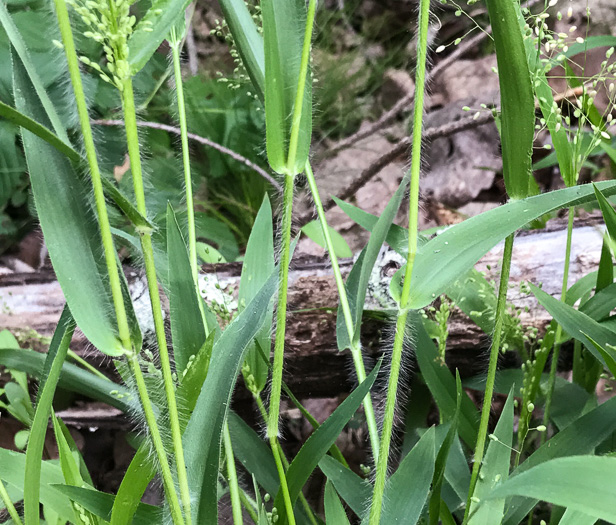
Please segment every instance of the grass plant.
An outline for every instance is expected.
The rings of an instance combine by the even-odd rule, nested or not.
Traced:
[[[242,81],[251,83],[250,98],[264,110],[266,159],[282,186],[277,218],[268,196],[261,203],[244,253],[237,307],[206,303],[201,295],[198,256],[204,229],[234,220],[207,222],[199,213],[187,134],[194,115],[186,108],[198,102],[198,85],[182,80],[181,51],[185,34],[186,0],[160,0],[141,12],[124,0],[53,1],[80,134],[69,133],[45,88],[13,13],[16,7],[0,5],[0,21],[8,37],[14,104],[0,104],[0,115],[19,126],[36,209],[66,305],[45,355],[20,347],[8,331],[0,332],[0,363],[11,371],[12,379],[3,387],[0,407],[19,419],[28,437],[25,454],[0,448],[0,499],[12,523],[34,525],[40,522],[85,525],[142,523],[218,525],[219,509],[228,493],[233,524],[282,525],[425,523],[516,524],[536,519],[562,523],[615,522],[613,434],[616,429],[616,399],[600,402],[595,393],[600,380],[611,381],[616,373],[614,251],[616,240],[615,181],[577,184],[587,159],[601,150],[614,161],[610,131],[616,99],[613,37],[577,38],[551,32],[549,6],[535,14],[507,0],[487,0],[500,84],[500,106],[493,111],[501,137],[507,203],[429,236],[419,231],[419,199],[423,124],[429,44],[430,1],[420,0],[417,29],[416,81],[410,170],[378,218],[339,200],[340,207],[371,236],[344,280],[310,159],[313,107],[311,50],[319,6],[317,0],[265,0],[249,7],[243,0],[219,0]],[[306,177],[331,263],[339,299],[336,340],[339,350],[350,350],[358,385],[321,425],[284,382],[284,359],[295,188],[302,172]],[[97,491],[83,458],[64,423],[52,411],[58,387],[86,394],[122,410],[145,430],[116,495]],[[148,186],[139,135],[135,86],[165,38],[170,46],[171,68],[160,77],[173,79],[180,132],[183,197],[160,204],[161,192]],[[553,316],[545,335],[526,329],[507,300],[516,232],[564,208],[568,215],[561,297],[556,299],[531,282],[522,288]],[[372,274],[384,243],[407,261],[388,287],[395,313],[393,349],[367,371],[360,339]],[[133,191],[109,177],[104,161],[104,145],[94,140],[85,77],[89,73],[113,92],[121,106]],[[462,380],[447,367],[447,324],[456,305],[490,337],[489,363],[480,377]],[[601,210],[606,226],[598,270],[569,286],[576,207],[594,206]],[[119,239],[130,242],[143,263],[151,307],[152,341],[142,331],[118,256]],[[546,132],[555,150],[551,160],[562,175],[566,188],[542,193],[533,178],[533,143]],[[66,361],[76,326],[97,350],[113,359],[122,381],[113,381],[80,360]],[[368,436],[361,476],[335,442],[362,406]],[[283,392],[314,430],[296,454],[289,455],[280,421]],[[235,383],[241,373],[266,431],[262,437],[230,409]],[[409,418],[398,426],[399,384],[407,352],[412,352],[423,384],[411,390]],[[598,74],[578,79],[572,68],[575,55],[600,47],[608,47]],[[476,263],[501,242],[504,247],[498,287],[474,269]],[[557,102],[547,77],[559,64],[579,99]],[[573,384],[556,374],[562,344],[574,340]],[[304,488],[317,468],[326,476],[323,514]],[[149,483],[157,477],[162,481],[163,502],[155,507],[140,502]],[[50,417],[59,454],[58,462],[42,458]],[[504,352],[516,352],[524,364],[520,369],[499,371],[498,358]],[[408,228],[392,225],[408,187]],[[508,396],[492,433],[489,429],[495,395]],[[381,404],[374,386],[382,366],[389,373]],[[404,431],[404,453],[396,459],[391,436]],[[480,410],[462,387],[484,390]],[[161,79],[149,86],[146,106],[160,95]],[[610,103],[600,114],[594,100],[602,88]],[[38,394],[30,400],[26,373],[38,380]],[[75,42],[96,47],[99,54],[82,55]],[[238,247],[218,245],[220,252],[239,254]],[[164,319],[161,292],[169,301],[168,320]],[[125,231],[112,227],[116,215],[124,221]],[[514,417],[518,418],[517,442],[514,446]],[[441,308],[430,306],[440,296]]]

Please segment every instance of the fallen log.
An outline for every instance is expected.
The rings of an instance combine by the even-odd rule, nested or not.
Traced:
[[[285,380],[298,397],[332,397],[349,391],[353,386],[349,354],[337,350],[335,335],[337,293],[331,267],[325,259],[299,256],[293,265],[290,278]],[[558,297],[561,287],[566,235],[565,222],[556,219],[547,230],[535,230],[521,233],[516,240],[512,264],[509,301],[522,309],[521,320],[523,325],[543,329],[550,317],[531,296],[522,295],[517,285],[524,281],[543,284],[543,290]],[[30,273],[15,273],[0,276],[0,328],[7,328],[25,339],[51,335],[64,305],[64,297],[51,269]],[[449,329],[447,360],[450,366],[459,368],[464,376],[476,373],[477,356],[485,352],[489,343],[488,337],[469,319],[459,311],[453,311]],[[573,238],[569,285],[598,267],[602,240],[600,222],[596,216],[576,223]],[[226,301],[232,310],[242,266],[238,263],[203,266],[200,282],[206,300]],[[367,308],[375,311],[384,310],[377,300],[379,283],[385,291],[395,269],[385,257],[378,262],[373,276],[377,283],[368,298]],[[92,347],[78,331],[74,338],[72,348],[106,373],[114,373],[110,361]],[[379,341],[385,320],[365,320],[362,335],[366,355],[376,357],[381,353]],[[146,319],[149,302],[143,276],[139,271],[128,268],[126,273],[137,310],[144,309]],[[502,248],[499,244],[478,263],[477,269],[485,271],[487,279],[497,279]],[[342,274],[347,274],[353,265],[351,259],[341,262]],[[248,399],[248,394],[239,388],[235,400]]]

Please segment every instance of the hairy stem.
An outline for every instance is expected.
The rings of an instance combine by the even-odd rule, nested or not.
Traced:
[[[138,354],[134,353],[129,357],[129,362],[131,366],[140,398],[146,421],[157,457],[160,464],[162,479],[167,499],[174,525],[184,525],[184,520],[182,516],[180,505],[161,435],[156,422],[156,417],[154,413],[152,404],[148,394],[144,378],[137,355]]]
[[[282,226],[282,249],[279,264],[279,288],[276,318],[276,327],[274,349],[274,358],[272,374],[272,383],[268,419],[267,430],[280,478],[281,488],[285,497],[285,505],[290,523],[294,524],[293,509],[288,494],[288,488],[285,474],[278,451],[279,418],[283,368],[286,325],[286,318],[288,287],[288,279],[290,259],[291,229],[294,185],[294,177],[286,175],[284,184]]]
[[[417,252],[418,236],[419,183],[421,167],[421,156],[427,51],[430,1],[420,0],[418,31],[416,83],[415,103],[413,118],[412,143],[412,155],[410,175],[408,256],[396,325],[396,329],[392,354],[390,375],[388,381],[384,418],[377,464],[377,469],[369,521],[370,525],[379,525],[387,473],[389,453],[395,413],[398,383],[405,332],[408,315],[408,302],[410,297],[413,268]]]
[[[301,60],[300,71],[295,99],[287,161],[287,165],[288,173],[294,175],[294,170],[299,140],[300,125],[302,116],[303,102],[310,58],[310,51],[316,8],[316,0],[309,1]]]
[[[15,525],[24,525],[16,509],[11,500],[4,484],[0,478],[0,498],[3,502],[8,513]]]
[[[225,453],[227,472],[227,476],[231,502],[232,506],[233,525],[243,525],[242,508],[238,480],[230,434],[228,425],[225,425],[223,431],[223,444]]]
[[[366,380],[366,373],[360,346],[356,343],[352,316],[344,282],[341,274],[337,257],[333,245],[325,213],[319,193],[314,174],[311,167],[310,162],[306,162],[305,171],[322,230],[328,252],[331,262],[345,324],[351,343],[351,353],[359,384]],[[378,462],[379,452],[379,438],[377,424],[370,394],[364,399],[364,410],[368,428],[375,465]]]
[[[543,424],[548,427],[557,370],[560,350],[561,345],[559,341],[562,333],[562,328],[559,323],[556,328],[556,332],[554,342],[554,346],[546,396]],[[568,281],[570,266],[572,238],[572,234],[575,211],[575,207],[570,207],[568,211],[568,222],[566,246],[562,285],[561,292],[561,301],[565,303],[568,286]],[[547,431],[541,434],[541,444],[545,442]]]
[[[56,13],[64,47],[76,105],[93,188],[96,208],[111,292],[117,321],[119,338],[123,347],[127,352],[132,350],[130,331],[122,291],[114,244],[111,232],[99,167],[80,72],[78,58],[71,29],[69,15],[65,0],[55,0]]]
[[[464,519],[464,524],[469,520],[470,499],[473,495],[484,453],[495,381],[498,357],[501,345],[503,321],[506,308],[506,302],[514,240],[514,233],[506,238],[504,249],[495,317],[494,333],[490,353],[483,405],[474,456],[472,473]]]
[[[157,342],[158,346],[164,385],[169,413],[170,425],[179,483],[183,501],[185,506],[184,511],[188,525],[191,523],[190,514],[190,500],[182,442],[182,437],[179,420],[175,391],[165,333],[162,311],[155,266],[151,235],[147,233],[141,233],[141,244]],[[123,84],[122,97],[126,135],[135,195],[138,210],[142,215],[147,216],[137,126],[132,83],[132,79],[128,78]],[[169,466],[165,451],[161,449],[163,455],[158,459],[168,467]],[[152,424],[156,426],[156,420],[152,418]]]

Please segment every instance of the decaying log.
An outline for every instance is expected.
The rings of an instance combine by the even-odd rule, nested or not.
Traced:
[[[294,392],[301,397],[331,397],[350,390],[353,386],[349,355],[337,351],[335,335],[337,294],[330,266],[326,260],[300,257],[293,265],[290,277],[290,289],[285,378]],[[541,282],[545,291],[556,296],[560,294],[566,234],[563,221],[555,221],[550,229],[520,234],[515,243],[509,300],[519,307],[528,306],[528,312],[522,314],[522,324],[542,329],[550,317],[536,302],[532,296],[523,296],[516,285],[523,281]],[[16,273],[0,276],[0,327],[25,334],[32,330],[45,336],[51,336],[64,304],[62,292],[50,269],[35,273]],[[475,372],[473,365],[478,355],[486,351],[489,339],[467,318],[459,312],[452,315],[448,345],[448,362],[467,374]],[[595,218],[576,224],[573,239],[570,284],[597,268],[601,249],[601,225]],[[219,302],[226,301],[233,307],[233,294],[237,289],[241,267],[238,263],[204,267],[200,285],[207,299],[217,298]],[[381,311],[384,307],[376,301],[380,288],[385,291],[393,271],[385,256],[377,264],[367,308]],[[127,276],[138,310],[143,309],[147,319],[148,299],[143,276],[135,270],[127,269]],[[110,362],[88,344],[81,333],[76,333],[72,347],[99,367],[110,369]],[[370,321],[365,323],[363,340],[367,355],[379,355],[379,335],[384,323]],[[502,245],[493,249],[478,263],[477,268],[485,271],[488,279],[497,279]],[[353,261],[342,262],[342,273],[348,273]],[[238,391],[237,396],[246,398],[246,394]],[[225,295],[215,286],[218,282]]]

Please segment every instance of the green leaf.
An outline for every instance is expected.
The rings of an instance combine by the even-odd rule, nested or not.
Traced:
[[[98,376],[71,363],[63,363],[62,371],[57,385],[63,389],[81,394],[87,397],[101,401],[128,413],[132,410],[128,399],[130,392],[127,388],[112,381],[103,379]],[[41,377],[41,373],[45,360],[46,355],[27,349],[20,349],[0,348],[0,364],[10,369],[20,370],[34,377]]]
[[[25,475],[24,512],[25,520],[31,523],[39,523],[39,508],[42,456],[49,417],[51,412],[53,399],[72,336],[75,328],[75,324],[70,312],[65,305],[51,342],[41,377],[35,413],[31,429],[25,460]]]
[[[154,0],[145,15],[137,24],[128,41],[128,60],[132,76],[141,71],[166,37],[179,16],[184,12],[190,3],[190,0]]]
[[[397,213],[408,183],[408,178],[404,177],[399,187],[392,197],[372,230],[370,238],[367,245],[353,267],[346,283],[348,298],[354,325],[354,342],[358,342],[361,330],[361,324],[367,290],[371,274],[379,253]],[[342,309],[338,308],[337,330],[338,346],[340,350],[350,347],[350,339],[343,316]]]
[[[456,387],[457,391],[456,410],[446,435],[439,449],[435,463],[435,469],[432,484],[432,490],[429,503],[429,519],[431,525],[438,525],[441,505],[441,491],[445,475],[446,466],[450,451],[456,437],[462,396],[462,386],[460,380],[458,371],[456,369]]]
[[[353,205],[341,200],[334,196],[333,198],[337,205],[356,223],[366,230],[372,232],[378,222],[379,217],[364,211]],[[386,235],[385,241],[394,251],[406,257],[408,253],[408,230],[392,223]],[[426,241],[424,237],[420,235],[420,244]]]
[[[561,506],[569,508],[611,523],[616,523],[616,492],[612,489],[616,484],[616,457],[575,456],[555,459],[548,461],[511,478],[498,487],[490,494],[489,498],[503,498],[514,495],[524,496],[542,500]]]
[[[535,466],[555,458],[585,454],[592,454],[595,448],[612,434],[616,429],[616,398],[612,398],[590,412],[580,417],[545,443],[518,467],[511,475],[511,480]],[[518,525],[536,503],[538,499],[532,497],[515,497],[508,502],[508,508],[504,523],[508,525]]]
[[[614,282],[614,270],[611,251],[608,242],[604,238],[602,245],[601,255],[599,263],[599,267],[596,276],[596,292],[598,292],[610,285]]]
[[[264,323],[271,299],[276,287],[276,275],[273,274],[245,310],[232,321],[215,344],[208,373],[183,438],[190,487],[196,503],[193,515],[195,523],[217,525],[217,489],[218,469],[208,467],[219,464],[221,435],[236,378],[239,372],[247,347]]]
[[[274,270],[275,265],[274,252],[274,238],[271,205],[269,198],[266,194],[255,220],[247,245],[243,262],[238,296],[239,310],[241,311],[255,296]],[[249,346],[244,363],[248,368],[246,372],[243,371],[245,381],[252,374],[253,380],[250,388],[254,388],[257,392],[261,392],[267,383],[269,359],[265,362],[258,351],[257,344],[264,349],[269,349],[271,345],[270,337],[273,317],[273,303],[268,310],[263,326]],[[269,350],[265,353],[269,357]]]
[[[559,522],[559,525],[594,525],[597,521],[595,517],[587,515],[582,512],[572,509],[567,509]]]
[[[593,354],[599,361],[603,362],[602,356],[596,349],[591,339],[604,348],[614,342],[615,334],[584,313],[554,298],[530,283],[530,288],[542,306],[547,310],[569,335],[583,343]]]
[[[68,160],[54,148],[30,132],[22,129],[22,136],[37,212],[55,272],[69,307],[79,327],[90,341],[101,351],[112,356],[123,355],[124,351],[117,335],[117,325],[111,292],[107,282],[107,272],[102,251],[102,244],[97,221],[93,220],[90,208],[89,191],[84,182],[76,173]],[[15,97],[17,110],[46,125],[48,121],[22,65],[18,58],[14,57],[13,68]],[[135,346],[140,346],[141,335],[127,290],[124,285],[125,305]]]
[[[412,287],[409,307],[415,309],[427,306],[461,276],[470,271],[479,259],[506,237],[535,219],[554,210],[594,201],[594,192],[590,184],[560,190],[515,201],[488,211],[448,228],[419,248],[413,271],[412,281],[416,284]],[[607,181],[596,185],[607,197],[616,193],[616,181]],[[433,254],[439,254],[436,259]]]
[[[442,361],[439,355],[438,350],[424,328],[418,316],[414,315],[411,320],[416,338],[416,347],[415,351],[417,360],[422,376],[432,395],[445,421],[453,418],[456,412],[457,400],[457,392],[456,381],[447,367]],[[458,424],[458,431],[460,436],[470,448],[474,447],[477,436],[477,431],[479,420],[479,415],[475,406],[466,393],[462,391],[461,407]]]
[[[609,202],[608,202],[603,193],[599,190],[595,184],[593,184],[593,189],[594,187],[596,197],[600,207],[606,226],[610,237],[616,242],[616,212]]]
[[[138,233],[143,234],[150,234],[155,230],[155,226],[137,210],[135,206],[120,191],[111,181],[104,177],[102,179],[103,188],[107,197],[112,199],[113,201],[136,228]]]
[[[513,388],[512,388],[493,434],[496,439],[490,439],[485,456],[483,460],[473,496],[479,502],[471,501],[469,525],[490,525],[494,523],[501,523],[504,514],[505,498],[484,501],[492,491],[508,478],[512,449],[514,411],[513,410]]]
[[[67,134],[55,108],[52,103],[38,74],[23,38],[8,11],[4,2],[0,4],[0,21],[9,38],[11,45],[15,50],[25,71],[24,76],[31,85],[28,89],[32,89],[35,92],[30,95],[34,98],[38,95],[38,101],[42,105],[41,109],[47,117],[44,119],[49,121],[55,132],[65,144],[70,144]],[[17,103],[19,97],[18,93],[14,88],[14,96]],[[18,109],[19,113],[27,113],[22,110]],[[12,61],[15,62],[15,56]],[[43,119],[35,119],[41,121]]]
[[[329,523],[337,525],[350,525],[347,515],[334,487],[330,481],[326,482],[324,502],[326,521]]]
[[[71,145],[65,142],[50,130],[22,113],[0,101],[0,117],[17,125],[27,129],[47,142],[69,158],[72,162],[80,162],[83,158],[73,149]]]
[[[353,256],[353,254],[350,248],[340,233],[331,227],[328,226],[329,232],[332,239],[335,255],[341,258],[349,258]],[[301,230],[304,234],[321,247],[326,248],[326,245],[321,226],[318,220],[308,222]]]
[[[435,428],[431,427],[407,455],[393,475],[387,481],[383,498],[384,502],[381,520],[382,523],[403,523],[411,525],[416,524],[419,519],[430,490],[430,484],[434,474],[435,454]]]
[[[54,489],[60,492],[93,514],[102,518],[106,521],[110,520],[111,512],[114,502],[114,496],[91,488],[69,486],[65,485],[54,485]],[[151,525],[161,523],[161,508],[149,504],[139,503],[138,508],[131,523],[134,525]]]
[[[534,99],[522,32],[517,22],[518,18],[516,10],[517,4],[508,0],[487,0],[488,13],[490,19],[496,52],[499,78],[501,105],[501,137],[503,164],[503,171],[507,192],[512,199],[520,199],[530,195],[530,182],[532,170],[531,164],[535,119]]]
[[[319,467],[323,473],[334,486],[344,500],[355,513],[360,517],[364,514],[367,509],[366,505],[370,500],[372,492],[372,487],[368,481],[361,478],[352,471],[330,456],[324,456],[319,462]]]
[[[265,98],[265,62],[263,38],[259,32],[244,0],[219,0],[220,6],[245,68],[252,82],[254,89],[262,102]]]
[[[38,502],[54,511],[66,521],[73,520],[74,515],[72,506],[68,498],[58,493],[52,485],[63,483],[64,479],[61,469],[55,462],[49,461],[41,461],[41,469],[39,494],[40,494]],[[24,474],[26,458],[25,454],[12,451],[0,447],[0,477],[6,484],[8,489],[13,489],[23,493],[24,489]]]
[[[206,243],[202,242],[197,242],[196,247],[197,255],[201,262],[205,264],[215,264],[227,262],[221,253],[217,249],[210,245]]]
[[[302,447],[291,463],[286,474],[291,503],[294,504],[304,485],[323,457],[334,443],[348,422],[358,409],[374,383],[380,368],[380,362],[374,368],[365,380],[345,399],[319,428],[315,430]],[[278,523],[284,525],[287,521],[286,509],[284,507],[282,494],[279,490],[274,503],[278,510],[279,519]]]
[[[580,306],[579,310],[595,320],[600,321],[609,316],[609,315],[616,306],[616,282],[609,285],[598,291],[589,299]]]
[[[302,102],[298,147],[294,165],[288,166],[289,144],[297,91],[301,70],[301,61],[307,17],[306,2],[302,0],[262,0],[261,7],[263,26],[265,66],[265,95],[266,141],[267,154],[270,165],[274,171],[291,176],[302,172],[308,156],[310,146],[312,129],[312,98],[311,75],[308,71]]]
[[[206,339],[206,329],[200,310],[199,302],[202,298],[197,295],[197,289],[193,280],[188,252],[174,213],[172,207],[168,203],[167,212],[167,251],[169,267],[167,296],[169,300],[171,329],[173,344],[173,351],[176,370],[179,376],[185,369],[191,356],[196,356]]]

